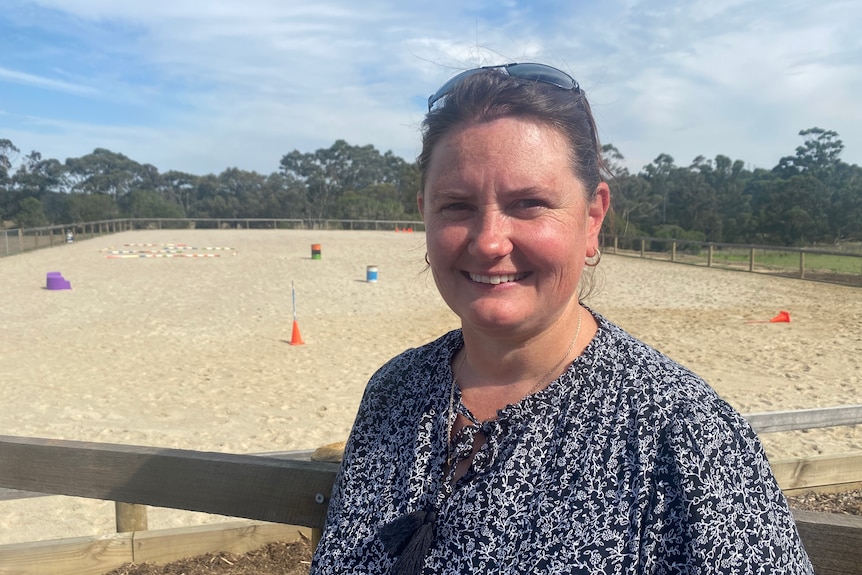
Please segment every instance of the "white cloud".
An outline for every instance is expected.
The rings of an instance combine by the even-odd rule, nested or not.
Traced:
[[[115,121],[92,118],[69,124],[58,105],[57,124],[49,131],[26,116],[48,116],[3,106],[22,138],[31,125],[29,139],[46,157],[65,131],[71,146],[108,147],[165,170],[218,171],[230,165],[261,171],[275,171],[279,157],[295,148],[308,152],[342,138],[354,144],[372,143],[411,160],[417,151],[424,99],[455,72],[470,67],[516,60],[541,60],[572,72],[589,94],[603,140],[618,145],[635,171],[664,151],[684,165],[695,156],[723,153],[767,168],[795,148],[797,130],[815,125],[838,131],[847,146],[845,160],[862,160],[862,113],[855,102],[862,87],[862,51],[857,31],[862,24],[862,9],[849,0],[823,0],[816,4],[770,0],[712,0],[653,2],[617,0],[571,4],[442,0],[417,6],[384,0],[356,4],[341,0],[299,4],[280,0],[224,1],[118,2],[114,0],[41,0],[37,3],[60,12],[44,32],[49,35],[68,20],[71,31],[56,32],[76,51],[55,54],[35,72],[17,63],[0,68],[0,83],[12,82],[103,102],[137,119],[115,127],[98,124]],[[81,66],[97,61],[96,72]]]
[[[720,152],[762,167],[770,167],[802,142],[795,136],[800,129],[817,125],[839,131],[849,148],[854,141],[856,162],[862,155],[862,127],[853,95],[862,92],[862,72],[856,63],[862,60],[862,42],[855,31],[862,25],[862,10],[845,2],[828,0],[819,3],[731,2],[676,3],[648,11],[643,3],[632,3],[618,15],[619,21],[603,29],[603,47],[610,53],[600,77],[597,111],[607,119],[599,118],[606,140],[614,142],[631,161],[629,168],[636,170],[662,152],[670,153],[682,166],[701,153],[709,158]]]
[[[98,92],[91,87],[75,83],[63,81],[0,67],[0,80],[56,91],[79,95],[94,95]]]

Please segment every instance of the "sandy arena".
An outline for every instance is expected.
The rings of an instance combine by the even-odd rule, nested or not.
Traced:
[[[0,392],[3,398],[0,434],[242,453],[308,449],[346,438],[365,383],[379,365],[403,349],[425,343],[459,324],[441,299],[424,264],[424,233],[243,230],[153,230],[122,233],[0,259],[0,334]],[[599,268],[597,288],[585,303],[704,377],[734,407],[743,413],[862,404],[862,290],[855,288],[631,258],[606,254]],[[111,533],[114,528],[113,503],[63,497],[0,501],[0,544]],[[862,450],[862,426],[762,436],[771,459]],[[221,518],[154,508],[149,515],[150,530],[212,521]],[[159,250],[161,244],[185,244],[213,257],[106,257],[125,251]],[[46,272],[59,271],[71,284],[72,290],[46,290]],[[291,284],[296,288],[297,318],[304,345],[291,345],[293,318]],[[790,323],[748,323],[773,318],[781,309],[790,312]],[[378,282],[366,282],[367,265],[378,266]],[[311,259],[312,243],[321,244],[322,259]]]

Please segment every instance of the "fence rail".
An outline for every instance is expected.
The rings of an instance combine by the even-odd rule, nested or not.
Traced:
[[[48,493],[116,501],[118,530],[146,530],[145,504],[307,527],[318,535],[323,526],[330,493],[339,464],[296,459],[307,458],[309,452],[243,455],[7,436],[0,436],[0,488],[23,490],[29,493]],[[219,527],[187,528],[180,539],[175,533],[165,537],[151,532],[145,555],[134,553],[141,546],[124,534],[106,538],[87,538],[0,546],[0,574],[13,573],[20,575],[55,573],[95,575],[145,556],[161,562],[225,547],[227,539],[212,535]],[[862,517],[795,511],[793,515],[818,575],[862,573]],[[788,493],[862,484],[862,453],[775,461],[772,466],[780,485]],[[746,417],[760,433],[862,423],[862,405],[790,412],[753,414]],[[223,526],[248,538],[248,533],[259,534],[251,539],[260,543],[261,533],[284,534],[267,523]],[[60,565],[55,572],[46,569],[47,564]],[[170,549],[154,550],[166,542]]]
[[[22,229],[12,229],[0,230],[0,256],[7,256],[44,248],[59,246],[74,242],[126,231],[164,229],[277,229],[364,230],[425,229],[422,221],[404,220],[342,220],[330,219],[316,220],[312,219],[244,218],[127,218],[120,219]]]
[[[762,273],[843,284],[862,287],[862,247],[856,251],[833,249],[802,248],[749,244],[735,244],[646,237],[605,236],[602,241],[612,253],[650,259]],[[63,245],[69,241],[77,241],[125,231],[159,229],[309,229],[334,230],[391,230],[406,229],[424,231],[424,222],[415,220],[350,220],[328,219],[230,218],[126,218],[37,228],[0,230],[0,257],[38,249]]]
[[[766,433],[801,430],[829,427],[846,426],[862,424],[862,405],[852,405],[823,408],[748,414],[744,417],[758,433]]]
[[[604,238],[607,249],[611,253],[648,259],[734,270],[753,272],[862,287],[862,248],[839,250],[748,244],[735,244],[648,237],[629,237],[609,236]]]

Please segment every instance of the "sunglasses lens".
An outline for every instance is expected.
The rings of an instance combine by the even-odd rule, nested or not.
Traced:
[[[569,90],[575,88],[577,85],[574,79],[567,74],[555,68],[541,64],[525,63],[508,65],[507,70],[511,76],[526,80],[537,81],[554,85],[561,88]]]
[[[450,92],[452,89],[467,77],[471,76],[484,70],[483,68],[476,68],[478,69],[473,69],[462,72],[452,77],[446,82],[433,94],[428,98],[428,106],[430,110],[434,103]]]
[[[433,94],[428,99],[429,112],[434,104],[446,95],[464,79],[477,73],[490,69],[504,69],[510,76],[520,79],[531,81],[536,81],[553,85],[566,90],[573,90],[577,93],[581,92],[577,83],[570,75],[555,68],[541,64],[531,63],[514,63],[498,66],[488,66],[465,71],[454,76],[445,83]]]

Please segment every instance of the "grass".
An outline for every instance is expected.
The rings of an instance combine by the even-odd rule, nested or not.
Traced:
[[[837,255],[806,253],[804,260],[805,271],[816,271],[850,275],[862,275],[862,257],[850,255]],[[800,254],[796,252],[787,252],[768,250],[756,250],[754,259],[755,267],[766,267],[772,269],[789,269],[798,270],[800,263]],[[713,253],[713,262],[717,264],[736,265],[747,264],[750,260],[749,252],[738,252],[721,250]]]

